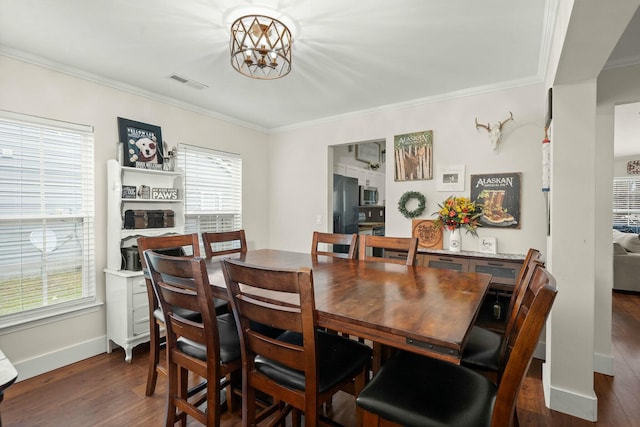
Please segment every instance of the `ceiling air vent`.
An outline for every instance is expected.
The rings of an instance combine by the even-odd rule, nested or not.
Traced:
[[[200,90],[209,87],[206,85],[179,75],[177,74],[172,74],[168,76],[168,77],[178,82],[186,85],[192,88]]]

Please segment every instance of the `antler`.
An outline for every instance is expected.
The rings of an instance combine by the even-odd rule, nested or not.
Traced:
[[[499,129],[501,130],[502,128],[508,121],[513,120],[513,115],[511,111],[510,113],[510,117],[508,118],[503,121],[499,122]]]
[[[486,125],[478,123],[477,118],[476,116],[475,120],[476,128],[477,130],[480,127],[485,128],[489,133],[491,130],[490,124],[489,124]]]

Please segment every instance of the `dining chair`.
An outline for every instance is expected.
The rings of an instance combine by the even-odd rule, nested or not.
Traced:
[[[518,311],[518,306],[521,302],[528,286],[532,283],[534,266],[542,263],[542,254],[537,250],[530,247],[519,272],[507,309],[506,317],[507,321],[503,334],[474,325],[470,333],[462,354],[461,364],[470,368],[482,371],[499,382],[497,375],[505,350],[505,345],[515,326],[515,316]]]
[[[418,243],[418,239],[415,237],[408,238],[384,236],[365,235],[361,235],[359,241],[359,260],[374,261],[410,265],[415,265]],[[367,248],[378,248],[386,250],[403,251],[407,251],[407,256],[406,260],[396,258],[392,258],[373,256],[373,250],[371,255],[367,255]]]
[[[311,254],[315,256],[322,255],[331,256],[341,258],[354,259],[356,258],[358,239],[358,234],[325,233],[314,231],[312,241]],[[335,245],[340,245],[347,248],[347,252],[345,253],[335,252]],[[326,246],[326,250],[323,250],[323,245],[331,245],[331,247]]]
[[[358,238],[357,234],[326,233],[314,231],[312,241],[311,254],[314,256],[323,255],[337,258],[356,259],[357,252]],[[340,245],[348,251],[344,253],[340,252],[334,252],[336,248],[336,245]],[[331,407],[332,402],[330,398],[325,403],[327,407]],[[337,334],[338,332],[334,330],[324,329],[327,332]],[[343,337],[349,338],[349,335],[342,333]],[[360,342],[364,343],[364,339],[360,339]],[[324,246],[327,250],[322,250]]]
[[[236,253],[247,253],[247,245],[244,229],[226,232],[204,232],[201,234],[207,259],[217,256],[226,255]]]
[[[142,268],[144,272],[148,299],[150,332],[150,346],[148,371],[146,388],[145,392],[147,396],[153,395],[156,386],[158,371],[166,375],[166,369],[160,362],[160,350],[162,342],[161,329],[165,329],[165,319],[157,297],[153,289],[144,255],[144,250],[151,249],[175,256],[200,256],[200,250],[198,234],[188,234],[146,237],[138,237],[137,244]],[[197,321],[200,317],[199,313],[184,311],[181,316]]]
[[[361,235],[359,246],[359,260],[398,264],[402,264],[411,266],[415,265],[418,243],[418,239],[415,237],[408,238],[385,236],[365,235]],[[390,347],[386,346],[374,341],[372,344],[373,350],[373,357],[372,368],[374,374],[378,372],[383,362],[391,355],[394,350]],[[381,248],[385,250],[401,251],[407,253],[406,259],[373,256],[373,248]],[[367,248],[372,248],[371,255],[367,255]],[[359,337],[360,342],[364,341]]]
[[[355,401],[364,410],[363,421],[368,427],[401,425],[418,427],[453,426],[486,427],[502,427],[518,425],[516,406],[518,394],[534,353],[540,335],[557,294],[554,277],[543,267],[537,264],[534,268],[532,282],[525,293],[522,304],[517,309],[514,333],[509,337],[506,356],[502,368],[502,379],[498,385],[478,372],[466,367],[408,352],[400,352],[387,362],[380,371],[365,387]]]
[[[204,258],[187,258],[164,255],[147,249],[144,254],[154,290],[158,296],[166,321],[168,380],[168,393],[166,419],[166,426],[173,426],[178,420],[185,427],[188,415],[206,426],[220,426],[221,389],[226,387],[226,400],[229,411],[233,411],[233,403],[234,398],[231,388],[231,383],[238,383],[232,377],[241,373],[241,356],[240,343],[233,314],[229,313],[217,315]],[[206,395],[189,393],[189,380],[190,372],[206,381]],[[201,318],[198,322],[181,316],[177,308],[200,313]],[[206,410],[201,406],[206,401]]]
[[[366,383],[372,351],[368,346],[352,340],[318,330],[312,272],[310,268],[290,269],[279,269],[248,265],[233,259],[222,259],[221,264],[241,341],[242,357],[242,417],[244,426],[252,426],[264,415],[256,413],[256,393],[261,392],[273,397],[274,401],[283,403],[271,425],[283,422],[288,413],[293,411],[295,421],[302,411],[305,417],[305,426],[315,426],[325,418],[321,416],[321,404],[342,389],[350,389],[356,396]],[[252,324],[268,324],[286,331],[277,337],[268,337],[253,329]]]

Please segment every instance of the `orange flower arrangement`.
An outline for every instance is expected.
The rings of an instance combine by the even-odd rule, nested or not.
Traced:
[[[469,198],[451,196],[438,206],[441,208],[435,213],[439,217],[433,222],[436,228],[444,227],[451,231],[455,229],[463,227],[467,232],[477,236],[476,228],[480,225],[479,218],[482,214],[481,209],[473,202]]]

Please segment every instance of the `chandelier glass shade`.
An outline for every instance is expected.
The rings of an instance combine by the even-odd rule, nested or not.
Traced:
[[[291,46],[292,40],[290,30],[281,22],[276,19],[262,15],[248,15],[239,18],[232,23],[230,45],[231,61],[232,67],[242,74],[251,78],[268,80],[281,78],[289,73],[291,69]]]

